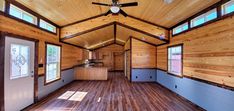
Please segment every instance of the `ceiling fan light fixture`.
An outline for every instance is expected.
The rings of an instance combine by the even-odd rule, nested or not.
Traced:
[[[116,6],[111,6],[110,8],[111,12],[115,14],[118,13],[119,13],[120,9],[120,7]]]
[[[173,2],[173,0],[164,0],[165,3],[169,4]]]

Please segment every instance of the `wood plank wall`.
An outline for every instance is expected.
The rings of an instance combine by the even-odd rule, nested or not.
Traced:
[[[129,38],[125,44],[124,48],[125,52],[126,50],[130,50],[131,49],[130,44],[130,40]]]
[[[6,32],[10,33],[27,37],[37,39],[39,40],[39,49],[38,62],[39,64],[43,63],[45,67],[44,61],[45,62],[44,57],[45,59],[45,42],[50,42],[63,45],[62,46],[62,69],[65,69],[70,68],[77,64],[77,60],[81,60],[82,58],[82,49],[69,45],[64,44],[59,42],[59,37],[58,35],[54,35],[50,33],[46,32],[31,26],[25,24],[12,19],[7,17],[3,15],[0,15],[0,31]],[[44,68],[39,68],[39,70],[38,74],[40,75],[44,74]]]
[[[111,71],[115,70],[116,69],[120,70],[124,70],[124,47],[116,44],[114,44],[109,46],[93,51],[97,54],[101,56],[102,60],[99,61],[104,63],[104,67],[108,67],[108,70]],[[115,60],[114,57],[114,53],[118,52],[116,53],[122,53],[122,57],[120,61],[122,61],[120,64],[118,60],[117,65],[118,63],[117,67],[113,67],[116,65],[114,65],[116,61],[113,60]]]
[[[135,39],[132,39],[132,68],[156,68],[156,47],[152,45],[146,43]]]
[[[184,76],[196,78],[224,85],[234,87],[234,18],[230,17],[223,20],[218,21],[200,28],[187,32],[171,38],[170,44],[168,45],[173,45],[181,43],[185,44],[184,45],[184,53],[183,72]],[[157,67],[160,69],[167,70],[167,48],[168,44],[163,46],[157,47]]]
[[[124,67],[125,73],[125,74],[127,77],[129,81],[131,77],[131,70],[130,72],[131,68],[131,50],[130,52],[131,48],[130,39],[132,38],[129,38],[125,44],[124,48],[125,54],[125,67],[124,65],[125,69]]]

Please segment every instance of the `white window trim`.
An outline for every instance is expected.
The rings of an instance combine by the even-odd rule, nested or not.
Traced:
[[[211,10],[195,18],[191,20],[191,27],[195,27],[203,24],[209,21],[211,20],[207,20],[207,15],[209,15],[211,13],[216,12],[217,14],[217,8],[215,8]],[[204,18],[204,23],[200,24],[195,26],[194,22],[197,20],[202,19],[200,18]],[[217,17],[216,16],[216,18],[217,18]]]
[[[11,7],[16,9],[20,11],[22,13],[20,15],[22,16],[18,19],[20,19],[27,22],[32,24],[37,25],[37,17],[23,10],[12,4],[10,4],[10,10],[11,8]],[[33,23],[27,21],[23,19],[23,14],[26,14],[32,17],[33,19]],[[12,16],[13,16],[13,15],[9,14]],[[16,16],[14,16],[14,17],[15,17]],[[18,17],[17,16],[17,18],[18,18]]]
[[[59,52],[59,62],[55,62],[58,63],[59,63],[59,69],[56,69],[59,71],[57,75],[56,73],[57,77],[57,78],[53,80],[47,81],[47,70],[48,72],[47,65],[48,65],[47,60],[47,53],[46,53],[45,57],[46,55],[45,62],[46,60],[45,64],[46,62],[45,67],[46,67],[45,74],[45,80],[44,78],[45,83],[44,81],[45,85],[47,85],[53,82],[61,79],[61,54],[62,56],[61,52],[62,54],[61,50],[62,52],[62,47],[60,45],[56,45],[48,43],[46,43],[46,52],[47,52],[48,46],[49,45],[59,47],[60,52],[59,50],[60,54]],[[49,64],[51,64],[50,62]]]
[[[180,44],[176,45],[167,47],[167,62],[168,62],[167,65],[168,63],[167,67],[168,67],[167,71],[168,73],[179,77],[183,77],[183,44]],[[172,60],[173,59],[169,59],[169,51],[171,48],[175,48],[176,47],[181,47],[181,73],[180,74],[176,74],[176,73],[170,71],[169,68],[169,63],[170,61],[168,60]]]

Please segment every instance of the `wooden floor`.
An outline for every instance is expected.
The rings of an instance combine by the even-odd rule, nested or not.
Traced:
[[[28,109],[33,111],[37,110],[40,111],[44,110],[51,111],[68,111],[72,110],[79,111],[190,111],[203,110],[195,106],[174,93],[171,92],[167,89],[155,83],[132,83],[128,82],[123,73],[109,73],[109,81],[77,81],[73,82],[65,87],[64,87],[52,95],[37,104],[33,106]],[[81,100],[82,95],[74,97],[73,96],[75,95],[74,92],[83,92],[84,95],[86,91],[87,95]],[[65,96],[60,96],[64,94],[68,94]],[[70,91],[70,95],[68,91]]]

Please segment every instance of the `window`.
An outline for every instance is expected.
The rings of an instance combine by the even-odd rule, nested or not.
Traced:
[[[11,60],[10,65],[11,68],[10,73],[10,79],[15,79],[23,77],[25,77],[29,76],[30,65],[29,60],[30,62],[30,48],[31,47],[22,45],[16,44],[11,44],[11,52],[10,56]]]
[[[183,46],[181,45],[178,45],[174,46],[168,47],[168,72],[172,74],[174,74],[178,76],[182,76],[182,54],[183,56],[182,52],[183,48],[182,50]]]
[[[234,0],[232,0],[228,2],[223,5],[222,6],[222,15],[228,14],[232,12],[234,12]]]
[[[60,76],[61,70],[61,65],[60,67],[61,62],[60,60],[61,56],[60,55],[61,51],[61,47],[56,45],[48,44],[46,44],[46,69],[45,82],[48,83],[55,81],[59,79],[60,79],[61,75]]]
[[[9,14],[13,16],[28,22],[33,24],[37,25],[37,17],[34,16],[30,14],[15,6],[11,4],[10,5],[10,10]]]
[[[56,27],[43,20],[40,19],[40,27],[49,31],[52,32],[56,33]]]
[[[205,23],[209,21],[217,18],[217,12],[216,8],[208,12],[197,17],[192,20],[191,21],[191,27],[194,27]]]
[[[173,35],[176,34],[177,34],[186,30],[188,30],[188,23],[185,23],[173,29]]]
[[[5,7],[5,1],[4,0],[0,0],[0,11],[3,11],[4,13]]]

